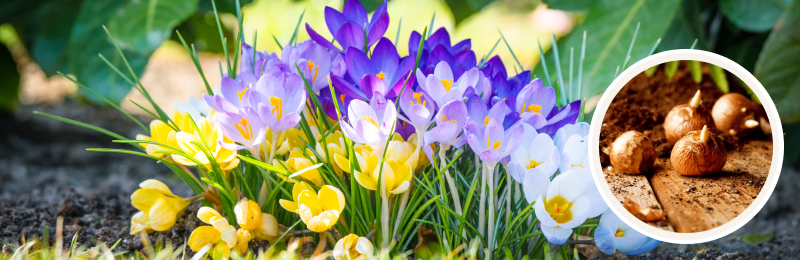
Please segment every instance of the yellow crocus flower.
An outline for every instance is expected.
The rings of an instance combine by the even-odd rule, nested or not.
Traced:
[[[142,212],[135,214],[132,218],[131,234],[133,234],[150,229],[156,231],[165,231],[171,228],[182,214],[191,201],[174,195],[168,187],[163,183],[154,179],[150,179],[140,183],[140,189],[137,189],[131,196],[132,205]]]
[[[337,241],[333,249],[333,255],[334,259],[338,260],[349,259],[366,259],[374,255],[374,246],[368,239],[364,237],[360,237],[354,234],[350,234]]]
[[[151,121],[149,127],[151,136],[141,135],[143,134],[137,135],[136,140],[144,140],[151,141],[162,144],[169,147],[178,148],[178,145],[176,137],[177,131],[176,131],[166,123],[158,119]],[[192,129],[191,122],[188,118],[190,117],[188,113],[183,114],[174,109],[169,112],[169,118],[177,125],[179,129]],[[158,152],[159,151],[171,150],[163,146],[153,144],[141,143],[140,145],[146,149],[147,154],[159,158],[165,158],[171,160],[168,153]]]
[[[394,140],[390,141],[387,150],[385,160],[383,163],[383,177],[385,181],[387,194],[399,194],[408,190],[412,176],[413,170],[417,168],[418,163],[420,160],[420,152],[412,142],[405,142],[396,134]],[[380,158],[384,156],[371,148],[372,147],[357,144],[354,148],[354,155],[358,163],[360,170],[350,170],[350,160],[337,154],[335,157],[336,164],[345,172],[352,173],[361,186],[370,190],[377,190],[378,182],[381,172],[381,167]]]
[[[283,162],[283,166],[277,159],[273,160],[273,166],[280,168],[285,168],[291,174],[295,173],[315,165],[316,158],[312,155],[310,159],[305,157],[300,148],[295,148],[289,155],[287,160]],[[304,172],[297,177],[312,184],[317,187],[322,187],[325,183],[318,169],[312,169]],[[278,174],[279,177],[284,178],[288,177]],[[289,179],[288,182],[295,182],[297,181]]]
[[[281,235],[279,225],[276,219],[273,215],[266,213],[261,213],[261,221],[260,225],[256,228],[252,230],[254,237],[260,240],[266,240],[274,244]]]
[[[243,228],[241,228],[236,232],[237,238],[237,244],[232,248],[231,249],[241,255],[244,255],[249,249],[249,243],[252,239],[253,237],[252,232]]]
[[[317,142],[315,148],[316,153],[322,157],[323,161],[327,161],[328,157],[327,152],[331,152],[330,159],[332,160],[331,163],[336,174],[341,177],[343,173],[342,168],[336,163],[334,163],[336,156],[343,157],[347,156],[345,143],[343,135],[341,131],[334,131],[325,137],[326,147],[327,148],[323,148],[322,137],[320,134],[317,138]]]
[[[329,230],[337,221],[345,206],[345,199],[343,194],[338,188],[328,185],[322,186],[319,192],[315,194],[311,186],[304,182],[299,182],[294,185],[292,193],[293,195],[293,201],[280,199],[279,203],[285,209],[297,213],[310,230],[319,233]]]
[[[181,150],[207,168],[211,168],[211,161],[201,148],[196,145],[199,144],[211,154],[212,158],[220,167],[224,171],[228,171],[236,167],[239,162],[236,151],[226,149],[220,145],[219,141],[229,143],[233,142],[222,135],[222,132],[219,127],[214,125],[212,118],[208,118],[202,117],[196,123],[198,132],[192,126],[191,130],[183,130],[176,134],[178,145]],[[197,165],[194,161],[179,155],[172,155],[172,159],[177,163],[188,166],[193,166]]]
[[[240,200],[234,208],[234,212],[237,218],[237,221],[241,228],[247,230],[255,229],[261,225],[261,210],[259,205],[255,202],[245,198],[245,199]]]
[[[198,210],[197,217],[203,222],[212,225],[210,226],[201,226],[196,228],[189,237],[188,244],[193,251],[196,252],[209,245],[217,245],[217,250],[220,246],[217,242],[225,242],[221,244],[227,247],[228,251],[232,248],[237,245],[238,238],[236,229],[232,226],[228,224],[228,220],[222,216],[215,210],[209,207],[203,207]]]

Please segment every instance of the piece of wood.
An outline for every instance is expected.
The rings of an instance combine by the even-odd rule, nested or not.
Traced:
[[[699,232],[712,229],[728,222],[736,217],[747,208],[759,194],[769,172],[772,156],[772,145],[771,141],[755,140],[744,140],[739,148],[729,151],[726,164],[721,172],[717,174],[698,176],[682,176],[673,170],[668,158],[660,158],[656,160],[650,183],[657,198],[666,211],[672,225],[675,230],[682,233]]]
[[[652,209],[663,210],[663,208],[655,196],[646,176],[644,175],[630,175],[611,170],[607,166],[603,171],[605,178],[617,200],[624,205],[625,201],[629,199],[636,203],[640,207],[647,207]],[[646,222],[650,225],[665,230],[674,232],[674,228],[669,224],[668,217],[656,222]]]

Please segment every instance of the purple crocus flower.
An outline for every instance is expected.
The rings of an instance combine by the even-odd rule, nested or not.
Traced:
[[[436,105],[432,98],[428,94],[423,91],[415,92],[409,89],[403,92],[400,98],[400,107],[405,115],[397,115],[400,119],[411,124],[419,135],[423,134],[433,122],[433,118],[435,114]]]
[[[397,124],[395,128],[395,133],[400,135],[404,140],[408,140],[409,137],[416,132],[415,128],[412,125],[405,121],[398,119]]]
[[[218,143],[227,149],[231,150],[252,149],[259,146],[265,139],[266,135],[266,128],[264,123],[255,115],[242,111],[242,115],[230,113],[218,113],[214,118],[216,125],[220,126],[224,136],[238,144],[232,144],[218,139]]]
[[[506,78],[508,74],[507,73],[504,64],[499,56],[496,55],[486,61],[484,65],[480,68],[483,73],[488,77],[493,78],[500,76],[503,78]]]
[[[395,46],[386,38],[382,38],[373,51],[371,59],[361,51],[354,48],[349,48],[345,55],[345,62],[347,69],[346,78],[338,77],[332,74],[331,81],[337,92],[338,101],[345,100],[344,105],[347,105],[347,99],[371,100],[375,92],[383,96],[387,99],[394,99],[399,93],[403,86],[410,87],[414,85],[413,78],[409,78],[407,84],[405,75],[414,68],[414,60],[410,58],[401,59],[397,53]],[[358,86],[349,82],[359,82]]]
[[[555,105],[556,97],[554,89],[550,87],[544,87],[542,81],[539,79],[535,79],[524,87],[519,93],[516,99],[515,106],[515,111],[519,111],[522,120],[537,129],[544,127],[547,123],[547,117]]]
[[[435,121],[437,125],[429,131],[424,133],[425,146],[423,148],[427,156],[431,159],[433,151],[429,144],[436,142],[438,142],[441,148],[446,150],[450,148],[451,146],[458,147],[462,146],[466,141],[465,135],[460,135],[468,120],[467,115],[467,106],[462,100],[457,100],[446,104],[441,108],[436,116]]]
[[[242,103],[245,108],[246,113],[258,115],[261,121],[274,133],[279,133],[284,131],[297,125],[301,119],[300,114],[306,101],[306,89],[304,85],[303,80],[299,75],[292,73],[282,73],[277,76],[267,75],[269,74],[262,75],[256,84],[255,91],[249,91],[245,92],[242,99]]]
[[[245,85],[245,81],[239,80],[235,80],[229,77],[222,77],[221,84],[219,89],[214,96],[204,94],[203,97],[204,101],[213,109],[219,112],[238,114],[242,106],[241,101],[244,94],[252,85]]]
[[[543,127],[539,129],[539,133],[546,133],[552,137],[560,128],[567,124],[571,124],[575,123],[580,114],[581,105],[581,101],[577,100],[561,108],[554,107],[550,112],[550,113],[547,117],[547,124]]]
[[[530,75],[531,71],[524,71],[514,77],[506,78],[505,73],[506,72],[498,73],[492,79],[492,86],[495,91],[492,100],[492,104],[503,100],[510,107],[515,107],[517,97],[524,86],[531,82]],[[482,72],[487,73],[486,71],[482,70]]]
[[[292,68],[292,71],[304,76],[316,94],[321,89],[328,87],[328,74],[332,73],[337,76],[341,76],[344,71],[340,67],[335,70],[334,69],[338,62],[342,62],[341,54],[337,53],[332,55],[327,49],[309,39],[294,46],[290,45],[285,46],[282,51],[281,60]],[[295,64],[299,67],[300,71],[297,71]]]
[[[397,120],[396,108],[394,102],[387,100],[382,95],[374,95],[369,104],[361,100],[353,100],[348,107],[348,114],[349,116],[347,121],[340,121],[343,134],[356,143],[366,144],[377,150],[382,150],[392,132],[392,126]]]
[[[434,72],[426,77],[420,69],[417,69],[416,74],[417,79],[421,88],[428,93],[435,100],[437,105],[443,105],[451,101],[462,99],[465,93],[469,88],[473,89],[475,94],[479,95],[484,94],[482,98],[484,102],[488,100],[491,86],[488,80],[476,67],[466,72],[459,78],[455,80],[451,67],[447,62],[441,61],[436,66]]]
[[[477,66],[477,61],[475,53],[471,49],[471,40],[467,39],[452,45],[449,34],[445,28],[440,28],[429,37],[423,44],[423,48],[419,67],[425,75],[433,73],[437,64],[443,60],[452,66],[455,78],[458,79],[464,72]],[[408,46],[410,56],[416,56],[421,38],[420,32],[413,31],[409,39]]]
[[[389,16],[387,10],[387,3],[385,2],[373,13],[372,18],[368,20],[367,13],[365,9],[358,0],[351,0],[346,2],[342,12],[340,12],[330,7],[325,7],[325,19],[328,28],[335,41],[339,43],[342,47],[341,51],[345,51],[351,47],[364,51],[365,44],[368,49],[374,44],[383,36],[387,29],[389,24]],[[337,51],[341,50],[330,41],[321,36],[306,23],[306,29],[311,39],[326,48]],[[366,31],[366,40],[365,37],[365,29]]]
[[[486,125],[492,118],[499,122],[504,129],[508,129],[511,125],[504,126],[504,123],[508,117],[511,123],[512,119],[515,125],[519,120],[513,120],[514,117],[513,112],[503,103],[498,103],[490,109],[486,105],[482,98],[475,94],[471,94],[467,96],[467,101],[466,103],[469,120],[474,121],[480,125]]]
[[[241,65],[240,67],[241,71],[240,75],[250,74],[253,77],[249,77],[252,81],[252,83],[255,83],[260,75],[265,74],[277,75],[279,73],[292,71],[288,65],[281,61],[281,59],[274,53],[261,52],[255,51],[253,47],[245,43],[242,43],[241,58]]]
[[[479,125],[474,120],[469,120],[466,124],[465,130],[468,135],[467,139],[470,146],[479,156],[480,160],[492,163],[496,163],[509,155],[519,147],[521,143],[516,141],[524,132],[522,124],[517,124],[505,131],[502,124],[499,120],[490,118],[483,126]]]

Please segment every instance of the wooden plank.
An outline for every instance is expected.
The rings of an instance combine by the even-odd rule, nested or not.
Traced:
[[[630,175],[611,170],[607,167],[603,171],[605,178],[617,200],[623,205],[629,199],[636,203],[640,207],[645,207],[653,209],[664,210],[656,198],[646,176],[644,175]],[[668,217],[656,222],[646,222],[652,226],[669,231],[675,231],[669,223]]]
[[[668,158],[658,158],[654,167],[650,182],[657,198],[666,211],[672,225],[677,232],[699,232],[715,228],[728,222],[737,216],[748,207],[760,192],[770,168],[772,155],[772,145],[771,141],[749,140],[744,140],[741,146],[728,152],[728,160],[721,173],[700,177],[682,176],[673,170]]]

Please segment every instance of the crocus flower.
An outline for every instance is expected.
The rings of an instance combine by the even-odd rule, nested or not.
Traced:
[[[281,235],[279,225],[276,219],[273,215],[266,213],[261,213],[261,221],[260,225],[256,228],[251,230],[254,237],[260,240],[264,241],[268,241],[271,243],[275,243],[280,236]]]
[[[403,141],[398,135],[395,140],[391,141],[387,149],[386,159],[382,165],[380,162],[382,155],[371,147],[357,144],[354,148],[354,158],[349,159],[343,156],[336,155],[335,161],[343,171],[354,174],[355,178],[362,187],[371,190],[378,190],[379,178],[381,175],[385,183],[386,194],[393,195],[399,194],[408,190],[413,172],[419,161],[419,153],[415,154],[416,148],[413,144]],[[360,170],[351,169],[349,161],[355,158]],[[381,173],[381,165],[384,166]]]
[[[322,186],[316,195],[313,189],[307,184],[303,182],[299,182],[294,185],[292,193],[293,195],[293,201],[284,200],[280,200],[280,205],[285,209],[297,213],[310,230],[319,233],[329,230],[337,222],[339,217],[345,206],[345,199],[343,194],[338,188],[328,185]]]
[[[583,122],[572,124],[567,124],[558,129],[553,137],[556,147],[561,151],[562,151],[567,140],[574,135],[578,135],[582,138],[584,138],[588,135],[590,128],[590,124]]]
[[[383,36],[387,29],[389,24],[389,18],[386,2],[379,6],[370,19],[368,20],[366,11],[359,1],[354,0],[346,2],[342,12],[340,12],[330,7],[325,7],[325,20],[330,33],[334,36],[334,40],[340,44],[343,51],[351,47],[363,50],[365,46],[368,48],[374,44]],[[317,43],[331,50],[339,50],[336,46],[315,31],[306,23],[306,29],[311,39]]]
[[[364,237],[360,237],[354,234],[350,234],[337,241],[333,249],[333,255],[334,259],[338,260],[351,259],[365,259],[371,257],[374,253],[374,248],[372,244],[368,239]]]
[[[575,101],[561,108],[554,107],[546,118],[547,118],[547,124],[543,127],[537,130],[540,132],[553,136],[556,133],[558,129],[567,124],[571,124],[575,123],[578,118],[580,114],[581,105],[581,101]]]
[[[315,165],[316,158],[313,155],[312,158],[306,158],[305,156],[299,148],[295,148],[289,155],[286,161],[280,163],[278,159],[274,159],[273,166],[280,168],[284,166],[287,171],[292,174],[303,171],[298,177],[300,179],[309,182],[318,187],[324,186],[324,180],[319,171],[315,168],[308,170]],[[288,177],[278,174],[279,177],[284,178]],[[289,179],[288,182],[296,182],[295,180]]]
[[[595,231],[594,236],[595,244],[599,250],[606,254],[615,254],[617,251],[627,255],[637,255],[646,253],[656,247],[661,242],[644,235],[631,228],[621,220],[609,209],[603,213],[598,226]]]
[[[522,89],[531,82],[531,71],[524,71],[513,77],[506,78],[505,70],[503,67],[503,71],[497,72],[494,77],[490,77],[494,91],[492,98],[492,104],[501,101],[505,101],[506,105],[512,107],[516,107],[516,101]],[[484,73],[493,73],[484,69],[480,71]]]
[[[510,169],[510,176],[520,184],[529,170],[537,168],[547,174],[548,177],[554,175],[560,163],[560,153],[548,135],[544,134],[538,134],[534,128],[528,124],[523,123],[525,133],[522,138],[521,145],[516,151],[512,153],[510,162],[508,165]]]
[[[592,207],[587,213],[587,217],[594,217],[600,215],[608,207],[602,198],[597,187],[594,182],[589,169],[587,135],[581,136],[581,131],[579,134],[575,134],[568,138],[564,144],[561,156],[561,164],[559,167],[562,172],[573,171],[579,175],[581,179],[586,182],[586,188],[583,192],[583,195],[588,198]]]
[[[154,231],[165,231],[171,228],[175,223],[177,218],[181,216],[186,208],[191,202],[187,199],[182,198],[173,194],[169,188],[163,183],[154,179],[150,179],[140,183],[139,187],[131,196],[131,202],[135,209],[141,210],[132,217],[131,235],[142,232],[151,233]]]
[[[178,154],[173,154],[172,159],[179,164],[190,166],[195,166],[199,164],[211,170],[211,161],[214,160],[223,171],[228,171],[238,166],[239,160],[235,151],[227,149],[219,143],[226,143],[231,144],[232,142],[222,135],[220,128],[212,123],[213,117],[211,118],[201,118],[196,123],[198,129],[190,128],[186,129],[176,134],[178,145],[182,152],[193,159],[190,159]],[[211,155],[210,159],[203,150],[205,150]],[[202,147],[195,145],[199,143]]]
[[[520,92],[516,100],[515,111],[519,111],[522,120],[537,129],[544,127],[547,123],[547,116],[555,105],[556,97],[554,89],[550,87],[544,87],[540,79],[535,79],[524,87]]]
[[[442,106],[447,103],[454,100],[462,100],[464,95],[468,88],[473,88],[475,94],[479,95],[486,93],[483,98],[484,102],[488,100],[491,89],[490,81],[476,67],[466,72],[459,78],[455,80],[452,69],[447,62],[443,61],[437,64],[434,72],[426,77],[420,69],[417,69],[416,74],[417,79],[421,88],[430,95],[437,105]]]
[[[305,41],[297,44],[297,46],[287,45],[282,49],[281,58],[283,62],[291,67],[293,71],[305,77],[316,94],[321,89],[328,87],[328,76],[333,70],[337,62],[342,62],[342,55],[337,53],[332,56],[326,48],[310,40]],[[340,68],[333,74],[341,77],[344,71]],[[299,67],[300,71],[296,71],[295,63]]]
[[[452,101],[444,105],[436,116],[435,121],[437,125],[429,131],[424,133],[425,145],[423,148],[427,156],[431,157],[433,152],[429,144],[436,142],[438,142],[441,148],[447,150],[452,146],[459,147],[466,142],[466,138],[461,134],[467,121],[467,107],[465,103],[459,100]]]
[[[324,149],[322,140],[321,135],[318,135],[315,150],[325,162],[326,161],[333,167],[334,171],[338,176],[342,176],[343,172],[340,166],[336,163],[334,163],[335,156],[347,156],[346,148],[345,144],[344,137],[341,131],[335,131],[325,136],[325,143],[326,145]],[[327,155],[329,151],[331,154]],[[329,159],[332,161],[327,161]]]
[[[563,244],[569,237],[572,233],[572,229],[583,223],[587,218],[586,214],[590,207],[589,200],[582,196],[582,191],[586,186],[586,182],[577,175],[569,171],[562,173],[554,178],[549,184],[546,191],[540,193],[535,200],[535,213],[541,224],[541,229],[546,238],[550,243],[557,244]]]
[[[516,141],[524,132],[524,127],[520,124],[515,124],[506,128],[504,125],[505,118],[509,109],[502,103],[493,107],[489,112],[485,111],[485,107],[480,100],[473,95],[468,104],[469,108],[470,120],[466,123],[465,130],[467,134],[467,140],[470,146],[479,156],[481,160],[489,162],[498,162],[517,149],[522,144]],[[476,118],[483,119],[480,123],[476,122]]]
[[[296,74],[282,73],[277,76],[263,75],[256,84],[256,91],[249,91],[244,93],[243,100],[243,105],[248,107],[247,114],[257,114],[270,130],[275,133],[279,133],[296,126],[301,119],[300,115],[306,102],[306,89],[302,78]]]
[[[425,40],[423,47],[423,51],[420,62],[419,67],[425,75],[433,73],[437,64],[442,61],[447,62],[453,69],[453,74],[457,80],[461,75],[468,70],[476,67],[477,63],[476,55],[471,49],[471,39],[466,39],[451,46],[451,40],[449,34],[445,28],[439,28]],[[408,47],[410,56],[414,57],[418,51],[421,36],[419,32],[413,31],[410,36],[408,43]]]
[[[253,47],[245,43],[242,43],[241,54],[241,73],[244,74],[248,73],[258,78],[265,72],[270,74],[279,71],[285,71],[289,69],[289,67],[285,65],[275,53],[260,52],[256,51]]]
[[[331,81],[334,87],[345,95],[357,99],[366,100],[370,100],[375,93],[379,93],[389,99],[396,98],[404,85],[409,88],[414,85],[413,77],[408,77],[408,73],[412,70],[415,62],[413,58],[407,57],[401,59],[394,45],[391,41],[385,38],[381,38],[369,58],[364,51],[353,48],[346,49],[344,59],[347,69],[347,77],[358,84],[351,84],[344,78],[332,76]]]
[[[163,145],[144,143],[140,143],[141,146],[145,148],[148,155],[158,158],[164,158],[169,161],[172,161],[169,153],[159,152],[162,151],[170,151],[171,149],[166,147],[178,148],[178,143],[176,137],[177,131],[168,125],[163,121],[157,119],[152,121],[149,126],[150,130],[150,136],[140,134],[135,138],[138,140],[143,140],[155,142]],[[194,131],[192,124],[191,126],[190,114],[180,112],[176,109],[170,110],[168,115],[171,121],[175,123],[179,130],[184,129],[188,131]],[[200,119],[200,117],[195,117],[196,121]]]
[[[357,143],[366,144],[373,147],[377,150],[382,150],[389,136],[392,132],[392,127],[397,117],[395,105],[391,100],[387,100],[379,95],[374,95],[370,104],[360,100],[354,100],[348,108],[348,122],[341,121],[340,125],[345,136]]]
[[[418,135],[422,135],[433,122],[432,120],[435,114],[436,105],[432,99],[423,91],[415,92],[409,89],[402,93],[400,100],[400,107],[405,115],[401,114],[397,116],[404,121],[409,123],[414,127],[415,131]]]
[[[236,230],[234,226],[229,225],[227,219],[219,214],[217,211],[209,207],[203,207],[198,210],[197,217],[203,222],[212,226],[200,226],[195,229],[190,236],[187,243],[194,252],[201,252],[205,248],[214,246],[216,250],[228,252],[237,245],[238,239]]]
[[[261,223],[261,207],[254,201],[245,198],[239,201],[234,208],[234,212],[237,217],[237,222],[243,230],[244,229],[249,230],[257,228]]]

